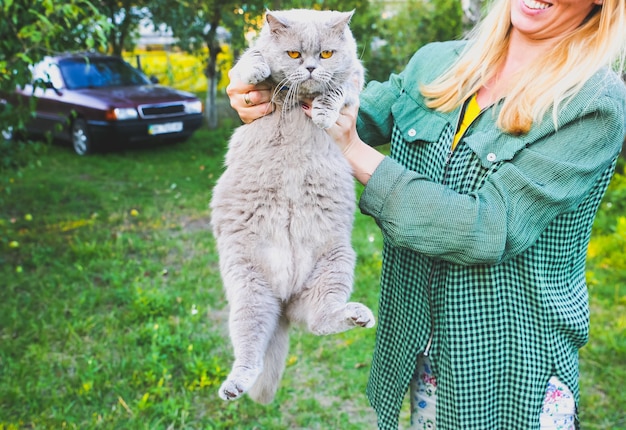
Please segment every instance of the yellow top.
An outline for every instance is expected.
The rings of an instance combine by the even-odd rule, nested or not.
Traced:
[[[454,150],[458,143],[461,137],[474,120],[477,118],[480,113],[481,109],[478,104],[475,93],[469,100],[465,109],[460,126],[454,138],[452,146],[452,150]]]

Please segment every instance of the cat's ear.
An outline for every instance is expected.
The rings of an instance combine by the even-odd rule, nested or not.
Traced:
[[[348,12],[337,12],[337,18],[333,21],[328,24],[333,29],[341,33],[343,32],[348,25],[355,11],[355,10]]]
[[[266,21],[269,27],[272,34],[276,34],[285,30],[290,27],[285,20],[281,18],[277,15],[268,10],[266,13]]]

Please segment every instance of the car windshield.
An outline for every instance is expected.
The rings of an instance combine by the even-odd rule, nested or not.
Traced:
[[[67,88],[72,89],[95,88],[122,86],[133,86],[150,84],[150,81],[141,73],[122,60],[111,58],[74,58],[70,59],[65,59],[59,62],[59,66]]]

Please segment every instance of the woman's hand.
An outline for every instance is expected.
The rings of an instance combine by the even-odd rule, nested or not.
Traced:
[[[226,89],[227,94],[229,97],[231,106],[238,114],[243,123],[247,124],[257,119],[274,111],[275,106],[271,101],[272,89],[269,85],[261,83],[257,85],[246,84],[238,79],[235,73],[229,72],[230,82]]]
[[[356,125],[359,106],[357,105],[343,107],[335,124],[325,130],[333,139],[344,155],[352,167],[354,177],[360,182],[366,186],[373,173],[385,157],[384,155],[362,141],[357,132]],[[311,105],[310,101],[306,101],[301,105],[305,112],[310,117],[311,115]]]
[[[331,136],[340,149],[345,155],[353,145],[361,142],[356,130],[356,121],[359,107],[357,103],[355,105],[343,107],[335,124],[325,130]],[[312,113],[312,101],[305,101],[302,105],[306,115],[311,117]]]

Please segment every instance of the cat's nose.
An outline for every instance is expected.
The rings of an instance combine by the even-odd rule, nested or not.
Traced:
[[[312,72],[317,68],[313,67],[307,67],[307,69],[310,73],[314,73]]]

